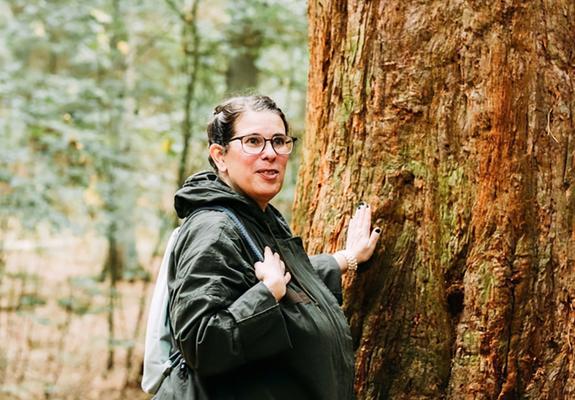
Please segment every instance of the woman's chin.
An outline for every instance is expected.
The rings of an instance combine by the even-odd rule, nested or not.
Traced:
[[[281,184],[279,185],[275,185],[272,187],[261,188],[263,189],[251,194],[252,199],[256,200],[260,204],[267,204],[280,192],[281,188]]]

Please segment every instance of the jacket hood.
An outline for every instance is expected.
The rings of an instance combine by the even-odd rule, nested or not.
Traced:
[[[185,218],[193,211],[199,207],[218,204],[225,205],[242,205],[250,207],[257,207],[256,203],[247,197],[235,191],[224,182],[212,171],[204,171],[195,174],[187,178],[183,186],[176,192],[174,203],[175,209],[179,218]]]

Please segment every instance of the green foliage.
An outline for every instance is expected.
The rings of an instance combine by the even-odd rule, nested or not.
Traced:
[[[121,348],[128,349],[126,348],[131,348],[135,346],[135,342],[133,340],[125,339],[118,339],[114,338],[114,339],[109,340],[109,345],[113,347]]]
[[[28,309],[33,308],[37,306],[44,305],[46,304],[46,300],[38,295],[34,293],[29,293],[31,294],[25,294],[20,297],[19,305],[18,309]]]
[[[69,279],[70,286],[74,289],[79,290],[91,297],[93,296],[102,295],[103,291],[99,285],[98,281],[93,277],[80,276],[76,276]]]
[[[103,300],[107,295],[106,289],[104,288],[102,283],[98,282],[96,278],[88,276],[75,276],[68,279],[69,293],[67,296],[63,296],[57,299],[57,304],[66,311],[78,315],[83,315],[89,313],[99,313],[107,311],[107,307],[101,308],[94,305],[96,299]]]
[[[58,299],[58,305],[65,310],[72,313],[79,315],[83,315],[87,313],[90,309],[91,302],[84,298],[80,298],[69,296],[67,297],[63,297]]]
[[[158,214],[171,213],[162,199],[175,188],[176,162],[182,150],[183,98],[188,77],[184,68],[188,54],[182,50],[182,32],[193,1],[137,1],[97,0],[89,2],[15,0],[0,4],[0,128],[0,220],[15,218],[27,229],[34,229],[43,221],[58,229],[73,227],[80,230],[98,226],[102,235],[109,235],[113,221],[118,227],[133,226],[137,220],[159,225]],[[199,2],[197,25],[199,40],[196,88],[192,103],[192,169],[208,168],[204,127],[214,105],[227,95],[226,74],[233,56],[248,47],[257,48],[258,90],[274,97],[284,109],[296,131],[302,130],[305,101],[305,82],[307,70],[305,4],[303,0],[281,1],[218,1]],[[256,45],[245,41],[258,36]],[[258,34],[245,36],[247,28]]]

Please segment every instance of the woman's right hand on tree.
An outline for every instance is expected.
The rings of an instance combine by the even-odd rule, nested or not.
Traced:
[[[381,232],[381,228],[375,228],[372,232],[371,227],[372,209],[366,202],[361,202],[350,221],[348,228],[345,251],[347,252],[355,258],[358,264],[360,264],[370,259],[374,252]]]
[[[358,265],[370,259],[373,254],[381,232],[381,228],[375,228],[372,232],[371,227],[372,210],[368,204],[361,202],[355,213],[351,219],[348,228],[346,244],[345,250],[339,251],[333,254],[342,272],[345,273],[349,270],[347,269],[356,270]]]
[[[291,274],[285,271],[285,265],[278,253],[273,253],[271,249],[266,246],[264,250],[264,260],[261,262],[256,262],[254,266],[257,278],[266,285],[276,300],[277,301],[281,300],[285,294],[287,289],[287,285],[291,279]]]

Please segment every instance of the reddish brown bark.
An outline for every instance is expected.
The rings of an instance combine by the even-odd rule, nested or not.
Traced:
[[[309,252],[332,251],[342,246],[349,214],[361,199],[370,202],[375,211],[375,223],[384,229],[380,247],[366,271],[345,278],[346,300],[344,305],[357,346],[356,387],[359,399],[575,399],[575,340],[574,201],[573,117],[575,66],[575,3],[561,0],[533,2],[507,1],[330,1],[310,2],[310,61],[307,132],[294,211],[296,230],[306,239]]]

